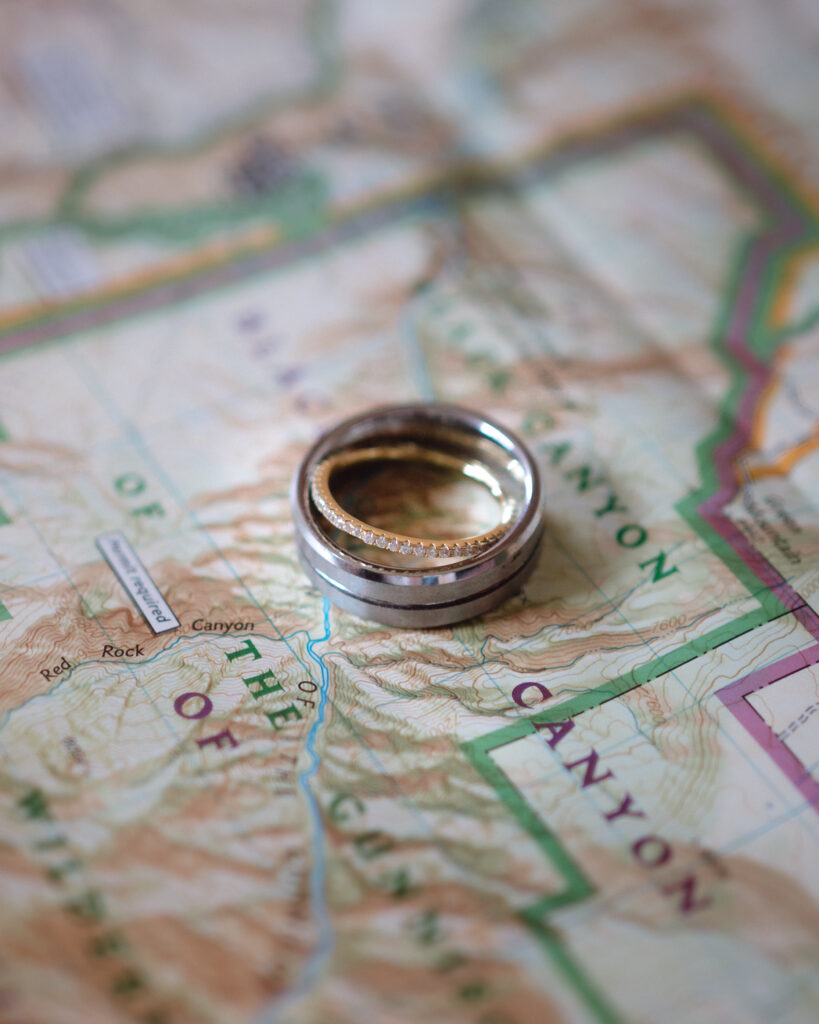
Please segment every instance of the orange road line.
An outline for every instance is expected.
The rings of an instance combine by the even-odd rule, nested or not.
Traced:
[[[770,406],[781,385],[781,378],[779,374],[779,364],[785,361],[783,351],[775,357],[773,370],[754,409],[748,445],[751,450],[761,450],[764,442],[765,424]]]
[[[819,242],[812,241],[802,249],[791,254],[783,268],[776,296],[771,308],[769,323],[774,330],[785,326],[791,314],[800,273],[807,262],[814,258],[819,250]],[[754,410],[748,445],[745,451],[762,451],[764,444],[765,422],[769,415],[771,405],[781,386],[783,364],[792,356],[793,346],[786,343],[774,355],[771,375]],[[772,463],[750,468],[740,469],[741,455],[737,465],[737,477],[739,481],[787,474],[799,460],[814,450],[819,444],[819,426],[810,437],[794,445]]]
[[[190,253],[166,259],[147,268],[139,269],[108,281],[102,287],[78,293],[70,299],[38,300],[0,312],[0,329],[5,329],[36,316],[42,316],[50,312],[63,313],[88,302],[104,301],[170,279],[181,277],[216,264],[225,262],[240,253],[248,253],[265,248],[275,243],[280,233],[275,228],[264,226],[245,233],[237,239],[209,242]]]
[[[803,458],[819,448],[819,427],[817,427],[811,436],[793,446],[777,458],[774,462],[750,468],[745,467],[744,478],[754,480],[775,476],[787,476],[795,465]]]
[[[813,241],[802,250],[793,254],[783,270],[777,297],[773,305],[770,322],[773,328],[781,328],[787,325],[787,319],[791,309],[800,274],[805,264],[812,260],[819,251],[819,242]]]
[[[506,173],[513,174],[534,160],[541,159],[571,143],[593,138],[600,133],[659,119],[685,105],[686,101],[702,103],[738,133],[764,166],[789,179],[790,187],[809,208],[819,213],[814,197],[803,187],[794,182],[792,169],[782,164],[777,154],[770,148],[749,114],[734,101],[718,91],[710,93],[674,93],[660,96],[638,107],[615,112],[597,112],[554,138],[501,163]],[[271,244],[276,238],[272,232],[270,238],[261,242],[241,240],[230,243],[225,241],[209,244],[185,256],[169,259],[103,284],[100,288],[64,299],[35,301],[0,311],[0,331],[16,326],[50,313],[70,312],[80,304],[102,302],[156,283],[164,278],[190,274],[241,253],[246,246],[249,251]],[[397,190],[391,196],[416,193],[429,183],[429,175],[423,175],[423,181]],[[466,179],[474,168],[468,163],[459,169]],[[360,205],[365,208],[385,199],[379,197]]]

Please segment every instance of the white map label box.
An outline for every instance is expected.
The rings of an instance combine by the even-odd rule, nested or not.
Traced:
[[[124,534],[118,531],[100,535],[96,540],[97,547],[155,634],[162,633],[179,627],[180,623],[165,600],[145,567]]]

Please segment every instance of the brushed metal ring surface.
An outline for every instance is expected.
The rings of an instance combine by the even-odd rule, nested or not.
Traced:
[[[402,628],[430,628],[449,625],[487,611],[518,590],[534,568],[542,534],[541,489],[537,465],[523,442],[512,432],[482,414],[457,406],[433,403],[380,407],[345,421],[321,436],[305,455],[292,482],[291,501],[299,558],[309,579],[334,605],[363,618]],[[338,531],[312,501],[310,484],[316,467],[331,456],[357,447],[417,444],[462,458],[479,460],[498,476],[515,508],[513,520],[494,544],[474,555],[418,568],[397,568],[352,553],[337,543]]]

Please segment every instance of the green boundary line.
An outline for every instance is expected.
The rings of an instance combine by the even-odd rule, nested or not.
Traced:
[[[819,309],[816,309],[805,315],[802,319],[791,324],[781,329],[776,336],[777,347],[780,342],[786,342],[811,330],[819,324]]]
[[[468,741],[461,746],[471,761],[495,749],[508,744],[536,731],[535,725],[556,724],[578,716],[644,685],[692,660],[705,654],[745,633],[771,621],[764,608],[759,608],[709,632],[649,662],[636,667],[598,686],[554,706],[501,727],[482,737]]]
[[[804,190],[791,180],[788,167],[782,164],[779,157],[769,147],[763,134],[757,132],[755,139],[746,134],[747,129],[740,128],[737,123],[739,116],[717,101],[707,96],[701,96],[696,99],[697,104],[711,118],[718,122],[722,133],[731,139],[737,149],[742,149],[752,158],[756,169],[764,174],[771,185],[786,197],[794,212],[802,218],[806,225],[817,225],[817,210],[814,204],[814,197],[806,194]]]
[[[536,732],[536,724],[553,724],[574,718],[643,685],[788,611],[772,591],[760,588],[761,581],[718,532],[699,514],[699,506],[719,490],[719,481],[714,458],[715,450],[733,434],[737,409],[749,384],[749,372],[723,345],[752,249],[770,225],[764,224],[745,238],[734,261],[726,294],[710,342],[731,375],[731,384],[720,408],[718,428],[697,447],[696,456],[702,485],[675,505],[676,511],[759,602],[759,608],[674,650],[575,697],[461,745],[466,756],[558,872],[566,885],[560,891],[546,896],[520,913],[564,976],[599,1024],[619,1024],[621,1018],[609,1005],[549,924],[549,915],[560,908],[580,903],[596,890],[554,833],[550,831],[491,756],[493,751]],[[758,358],[768,361],[790,332],[765,329],[781,274],[794,252],[806,245],[804,236],[797,243],[788,245],[770,261],[753,312],[750,347]],[[787,196],[815,231],[817,222],[803,200],[789,186],[783,174],[756,151],[717,110],[712,110],[719,122]]]
[[[748,383],[748,372],[721,344],[753,244],[758,240],[759,231],[745,238],[734,261],[726,296],[713,333],[712,344],[731,374],[731,383],[721,407],[718,428],[698,446],[696,455],[702,482],[700,488],[677,503],[678,513],[759,602],[759,608],[680,647],[550,709],[502,727],[485,736],[461,745],[468,760],[495,790],[506,807],[555,868],[566,885],[558,892],[545,896],[520,914],[565,978],[600,1024],[619,1024],[620,1018],[606,1002],[547,921],[551,913],[589,898],[596,890],[590,881],[492,758],[492,751],[535,732],[535,724],[551,724],[573,718],[618,697],[776,617],[787,610],[773,593],[760,588],[758,578],[720,535],[699,515],[698,506],[716,491],[718,481],[713,458],[714,450],[732,434],[735,412]],[[117,225],[82,217],[82,198],[97,176],[113,165],[146,154],[146,147],[132,147],[81,170],[69,185],[60,203],[57,222],[78,222],[89,232],[109,233],[170,230],[178,238],[197,225],[185,218],[162,220],[159,212],[147,213],[147,220],[137,217]],[[778,345],[792,334],[792,329],[766,330],[766,320],[783,268],[798,246],[786,246],[770,261],[755,307],[751,347],[760,358],[769,358]],[[816,231],[816,221],[805,200],[791,186],[782,171],[767,155],[756,150],[716,105],[704,100],[698,106],[721,124],[722,131],[749,155],[771,184],[785,194],[793,209]],[[173,157],[208,145],[213,133],[167,152],[156,152],[149,155]],[[312,38],[317,51],[327,58],[327,20],[323,17]],[[218,227],[236,206],[208,208],[208,230]],[[316,91],[321,92],[332,78],[333,70],[325,62]],[[251,123],[263,114],[268,108],[251,112],[231,124]],[[315,230],[316,224],[296,221],[295,232]],[[251,203],[241,208],[240,215],[249,217],[258,213]],[[327,14],[320,2],[315,2],[311,11]],[[0,620],[11,616],[3,605]],[[53,319],[59,319],[63,310],[54,310]],[[100,305],[110,300],[103,295]]]
[[[124,217],[89,216],[78,211],[71,214],[70,219],[60,222],[77,228],[93,239],[160,237],[168,243],[195,244],[224,230],[257,224],[280,227],[284,241],[317,231],[326,223],[327,189],[325,181],[315,171],[303,171],[281,184],[272,193],[174,208],[145,208],[138,213]]]
[[[809,330],[819,322],[819,308],[813,308],[800,319],[777,328],[769,326],[772,322],[778,281],[787,271],[787,267],[794,258],[819,247],[819,225],[813,220],[814,230],[799,243],[777,254],[773,261],[774,266],[771,268],[769,286],[762,297],[764,309],[760,317],[760,323],[750,339],[752,350],[759,358],[766,361],[771,359],[782,344],[794,336]]]
[[[700,478],[700,487],[677,503],[674,509],[758,601],[768,618],[773,618],[786,610],[775,594],[768,590],[760,590],[760,579],[733,549],[730,544],[699,512],[699,507],[718,490],[720,485],[714,458],[714,451],[731,437],[735,427],[737,409],[749,384],[749,373],[739,361],[724,349],[722,342],[728,328],[731,312],[738,297],[749,254],[759,235],[755,232],[745,239],[741,246],[731,274],[726,298],[722,305],[711,339],[711,345],[731,375],[731,383],[719,410],[719,422],[716,430],[697,446],[696,457]],[[768,301],[757,304],[756,313],[767,312]],[[770,283],[766,282],[766,299]]]
[[[579,903],[593,895],[596,890],[555,834],[547,827],[491,756],[493,751],[536,732],[535,724],[554,724],[567,721],[637,688],[697,657],[769,621],[771,617],[766,609],[761,607],[674,650],[571,699],[462,744],[461,748],[472,765],[491,786],[512,815],[566,882],[564,888],[543,898],[521,912],[521,917],[530,927],[582,1001],[600,1024],[620,1024],[621,1019],[607,1003],[550,926],[549,915],[561,908]]]
[[[262,115],[254,108],[198,136],[170,147],[151,143],[133,144],[79,169],[54,215],[40,221],[16,222],[0,228],[0,238],[39,228],[73,225],[91,237],[108,238],[165,235],[170,242],[180,243],[226,227],[278,223],[284,232],[275,246],[342,224],[356,214],[350,210],[337,220],[328,217],[326,183],[309,170],[282,188],[282,195],[219,201],[168,211],[151,207],[119,218],[83,213],[81,197],[108,168],[148,155],[171,160],[200,150],[228,131],[235,131],[256,121]],[[681,115],[699,113],[719,123],[722,131],[752,154],[772,185],[782,188],[785,174],[768,155],[757,151],[738,132],[716,102],[695,94],[656,110],[640,111],[632,118],[617,119],[599,134],[604,137],[632,124],[653,133],[666,118],[671,130],[689,131],[691,127],[674,123]],[[342,75],[337,57],[332,52],[334,8],[327,0],[312,0],[307,26],[320,68],[315,85],[287,102],[306,101],[323,96]],[[560,154],[561,148],[551,145],[502,171],[464,165],[423,192],[429,195],[446,193],[453,196],[468,190],[514,180],[527,165],[531,168]],[[37,324],[57,321],[78,311],[119,302],[124,296],[103,291],[59,305],[44,312],[36,312],[0,328],[0,338]],[[592,144],[595,136],[569,136],[563,141],[568,152],[579,145],[578,159],[584,159],[583,146]],[[803,216],[810,217],[808,204],[793,188],[788,199]],[[203,273],[200,266],[169,275],[172,281],[183,281]],[[129,297],[156,287],[155,281],[125,291]],[[241,248],[225,261],[229,265],[244,258],[247,252]],[[288,214],[287,206],[294,197],[296,210]]]
[[[533,931],[556,966],[601,1024],[621,1024],[621,1020],[608,1005],[589,977],[569,952],[559,936],[548,924],[548,914],[562,907],[580,902],[592,895],[594,888],[554,833],[550,831],[491,757],[491,751],[535,730],[529,719],[462,745],[462,749],[473,766],[493,787],[522,828],[529,834],[544,855],[553,865],[566,883],[562,890],[543,899],[521,912],[521,916]],[[515,735],[498,743],[492,744],[499,732],[507,733],[512,728]]]
[[[82,213],[83,199],[99,178],[113,168],[145,158],[173,160],[183,158],[202,151],[225,135],[252,127],[278,110],[299,103],[315,102],[328,95],[340,78],[341,71],[338,57],[334,49],[336,26],[336,12],[333,0],[311,0],[305,15],[305,30],[317,67],[315,80],[295,93],[267,96],[256,101],[240,113],[227,116],[216,125],[179,143],[169,145],[158,142],[136,142],[90,162],[74,173],[58,203],[54,221],[75,223],[83,229],[92,230],[97,221],[85,219]],[[114,222],[103,229],[111,233],[127,233],[136,225],[143,230],[162,231],[161,216],[149,212],[144,220],[139,214],[122,222],[121,229]],[[190,207],[184,211],[189,224],[203,208]],[[240,218],[243,204],[239,201]],[[232,203],[224,207],[234,208]]]
[[[623,1020],[608,1004],[585,972],[571,955],[557,933],[542,922],[542,914],[534,907],[535,913],[530,916],[529,912],[523,911],[521,915],[532,930],[558,969],[577,992],[582,994],[582,998],[587,1007],[601,1024],[623,1024]]]
[[[2,338],[21,329],[21,324],[0,329],[0,361],[24,358],[33,352],[61,345],[72,339],[106,330],[110,325],[106,320],[89,325],[71,326],[54,336],[26,342],[23,346],[3,349]],[[411,199],[396,206],[395,220],[375,220],[363,228],[361,237],[367,237],[390,229],[402,221],[410,223],[438,215],[445,201],[436,193]],[[315,257],[315,252],[301,251],[286,261],[270,266],[255,266],[246,272],[242,280],[247,281],[261,276],[270,277],[286,273]],[[22,328],[60,323],[66,315],[66,308],[60,307],[34,316],[26,321]],[[112,301],[110,295],[102,294],[83,299],[68,311],[68,315],[107,307]],[[126,319],[130,323],[157,316],[157,306],[146,305],[128,313]],[[235,287],[237,281],[233,277],[215,282],[207,294],[212,296]],[[170,278],[172,285],[179,285],[200,275],[202,269],[192,268]],[[194,293],[180,298],[176,296],[167,301],[175,307],[181,308],[199,301],[202,295]],[[151,291],[161,285],[153,284],[147,288],[131,292],[114,300],[133,299],[144,291]],[[351,222],[346,218],[335,223],[332,227],[343,229]],[[238,258],[254,258],[245,253]],[[316,236],[311,236],[307,241],[314,241]]]
[[[305,15],[305,33],[316,63],[315,80],[294,93],[268,95],[253,102],[240,112],[227,115],[216,124],[179,142],[136,141],[94,159],[75,170],[50,215],[10,222],[0,227],[0,241],[47,228],[75,228],[91,239],[103,240],[153,237],[172,246],[179,243],[194,244],[220,230],[251,225],[256,222],[281,225],[285,239],[314,231],[326,222],[327,187],[317,171],[306,169],[292,181],[283,183],[272,193],[257,197],[238,197],[171,207],[144,208],[124,216],[91,215],[82,208],[87,194],[106,173],[139,160],[182,160],[206,150],[224,137],[252,128],[282,109],[318,101],[330,94],[341,76],[341,64],[335,47],[336,15],[334,0],[311,0]]]

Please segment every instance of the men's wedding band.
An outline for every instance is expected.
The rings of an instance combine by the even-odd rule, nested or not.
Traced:
[[[334,604],[358,616],[394,626],[420,628],[444,626],[484,613],[518,590],[534,568],[542,535],[541,492],[538,469],[525,444],[512,432],[482,414],[456,406],[432,403],[381,407],[345,421],[322,436],[306,454],[294,478],[291,499],[299,557],[310,581]],[[500,506],[499,522],[485,533],[462,537],[421,538],[381,529],[357,517],[339,503],[333,491],[333,473],[363,464],[391,462],[425,462],[452,469],[488,487]],[[379,549],[391,552],[393,562],[408,554],[423,562],[406,568],[378,561]],[[358,538],[360,546],[354,554],[341,545],[345,535]]]

